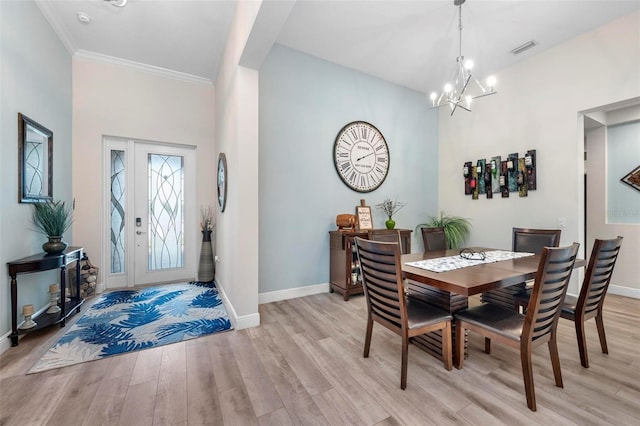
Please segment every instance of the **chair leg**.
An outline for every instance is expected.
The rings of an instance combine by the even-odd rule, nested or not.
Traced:
[[[528,408],[533,411],[536,411],[536,405],[534,384],[532,367],[531,354],[530,350],[521,349],[521,361],[523,373],[524,385]]]
[[[585,368],[589,368],[587,349],[585,330],[585,325],[584,321],[579,318],[574,318],[578,346],[581,364]]]
[[[367,321],[367,326],[366,330],[364,347],[364,351],[363,355],[365,359],[369,357],[369,353],[371,341],[373,324],[373,320],[369,317]]]
[[[491,340],[489,337],[485,337],[485,353],[490,354],[491,354]]]
[[[452,342],[451,321],[446,321],[445,326],[442,331],[442,356],[444,364],[446,370],[452,370]]]
[[[456,369],[460,369],[463,367],[465,346],[465,329],[462,322],[460,320],[456,320],[455,329],[456,333],[455,340],[456,338],[455,347],[455,355],[454,359]]]
[[[549,341],[548,344],[550,355],[555,381],[557,387],[563,388],[563,384],[560,363],[558,350],[556,337],[555,332]]]
[[[600,310],[596,316],[595,319],[598,331],[601,347],[603,353],[608,354],[608,349],[607,345],[605,332],[603,320],[602,311]]]
[[[401,376],[401,388],[403,391],[406,387],[407,379],[408,351],[408,337],[405,335],[403,335],[402,340],[402,353]]]

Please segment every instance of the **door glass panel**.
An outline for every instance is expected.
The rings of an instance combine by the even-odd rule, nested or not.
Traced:
[[[150,271],[173,268],[184,268],[184,206],[183,202],[184,180],[184,162],[182,156],[176,156],[156,154],[149,154],[148,159],[149,170],[148,174],[149,182],[149,218],[148,241],[149,247],[148,267]]]
[[[38,197],[46,195],[46,188],[44,184],[44,180],[47,172],[46,169],[47,163],[44,150],[47,139],[46,135],[30,127],[27,133],[27,138],[25,142],[24,165],[25,166],[24,191],[26,195],[31,196]]]
[[[111,273],[121,273],[125,272],[125,232],[125,209],[126,205],[125,190],[126,177],[125,172],[125,152],[121,150],[111,150],[111,226],[110,238],[111,242]]]

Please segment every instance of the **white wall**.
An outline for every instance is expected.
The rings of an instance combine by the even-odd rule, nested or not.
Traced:
[[[636,12],[539,54],[495,74],[498,79],[498,95],[478,100],[473,113],[457,112],[452,118],[444,111],[440,113],[440,170],[439,205],[449,213],[471,217],[473,225],[471,244],[507,248],[511,247],[511,226],[557,228],[559,217],[567,218],[567,225],[562,232],[561,245],[567,245],[574,241],[584,244],[583,227],[583,123],[578,112],[639,96],[640,90],[640,14]],[[523,153],[529,149],[536,149],[538,165],[538,190],[529,192],[527,199],[512,193],[511,197],[473,200],[463,194],[461,169],[464,162],[514,152]],[[577,289],[575,282],[570,291],[575,293]]]
[[[0,264],[2,268],[0,275],[0,351],[10,342],[3,335],[11,330],[10,311],[10,283],[7,273],[6,262],[41,252],[41,246],[47,239],[34,231],[31,221],[31,204],[18,204],[18,113],[20,112],[44,126],[53,132],[53,197],[72,203],[71,180],[71,58],[33,1],[9,2],[1,1],[0,6],[0,98],[0,236]],[[59,281],[59,273],[54,271],[19,276],[18,310],[26,303],[34,304],[36,310],[45,307],[49,303],[48,284]],[[68,231],[64,239],[70,243],[73,239],[72,232]]]
[[[73,61],[73,176],[73,190],[76,200],[76,218],[74,230],[74,244],[84,246],[94,264],[106,269],[101,215],[103,209],[109,209],[103,203],[103,135],[196,146],[196,191],[197,197],[196,206],[213,205],[216,201],[215,176],[217,160],[215,156],[215,128],[213,119],[215,112],[215,91],[212,85],[204,85],[162,77],[112,64],[76,57]],[[200,228],[191,230],[197,240],[201,241]]]
[[[336,229],[335,220],[337,213],[355,213],[355,207],[363,198],[371,206],[375,228],[384,228],[385,214],[374,207],[387,197],[408,203],[394,217],[398,228],[414,229],[417,224],[426,222],[429,216],[437,214],[438,151],[437,112],[429,108],[428,99],[422,94],[279,45],[274,45],[260,72],[260,294],[329,283],[329,231]],[[389,175],[378,189],[369,193],[359,193],[348,188],[339,178],[333,162],[333,149],[336,135],[345,124],[361,119],[374,124],[384,135],[390,150]],[[413,233],[412,251],[422,251],[422,237]]]
[[[640,253],[640,225],[627,223],[610,223],[607,219],[607,153],[607,124],[619,124],[620,113],[625,113],[622,122],[640,120],[640,108],[636,107],[609,114],[604,113],[599,115],[602,126],[586,132],[585,145],[587,156],[585,167],[587,178],[587,229],[586,242],[589,254],[593,245],[593,239],[597,238],[604,239],[613,238],[619,235],[624,236],[623,244],[614,271],[611,281],[609,291],[614,294],[618,294],[640,298],[640,281],[638,277],[638,253]],[[627,190],[629,199],[636,199],[636,205],[640,207],[640,193],[636,193],[632,188],[622,188]],[[625,186],[617,177],[615,184]],[[617,173],[622,175],[626,172],[621,169]],[[640,148],[640,140],[636,144],[636,149]]]
[[[229,313],[237,329],[259,325],[258,302],[258,88],[258,72],[239,65],[240,59],[260,7],[260,2],[241,1],[237,3],[236,9],[220,70],[216,80],[216,157],[221,151],[226,154],[228,169],[227,205],[224,213],[218,213],[216,252],[220,260],[216,267],[216,279],[226,299],[230,302]]]

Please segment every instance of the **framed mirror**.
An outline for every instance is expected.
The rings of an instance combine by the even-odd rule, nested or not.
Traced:
[[[18,152],[19,156],[18,179],[19,203],[34,203],[52,199],[52,164],[53,132],[22,114],[18,112]]]

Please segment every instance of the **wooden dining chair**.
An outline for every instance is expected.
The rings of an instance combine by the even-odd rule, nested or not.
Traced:
[[[443,227],[422,227],[421,230],[424,244],[424,248],[425,252],[429,251],[442,250],[447,250],[448,246],[445,232]]]
[[[574,322],[576,331],[581,364],[584,368],[589,368],[585,330],[585,321],[595,317],[602,353],[608,354],[606,339],[602,314],[604,301],[617,258],[622,244],[623,237],[619,236],[614,239],[604,240],[596,239],[591,254],[582,286],[578,297],[567,295],[561,310],[560,317]]]
[[[368,239],[372,241],[385,242],[394,242],[400,244],[400,250],[401,254],[405,254],[404,249],[402,245],[402,241],[400,231],[396,229],[392,230],[386,229],[372,229],[368,231]]]
[[[401,381],[400,388],[405,390],[407,381],[408,348],[409,338],[430,332],[441,330],[443,343],[442,348],[442,356],[445,368],[450,371],[452,367],[451,314],[416,300],[410,300],[405,297],[404,286],[401,270],[399,243],[379,242],[356,237],[355,241],[367,306],[367,321],[363,356],[368,359],[370,348],[374,321],[401,336],[402,342]]]
[[[532,349],[544,343],[548,345],[556,386],[563,387],[556,336],[557,325],[562,305],[564,299],[579,247],[578,242],[566,247],[543,249],[526,315],[521,314],[510,309],[490,303],[456,312],[456,368],[462,368],[464,357],[464,343],[465,329],[485,335],[485,352],[491,353],[491,340],[519,349],[520,353],[527,404],[532,411],[536,411],[535,393],[532,366]]]
[[[546,229],[524,228],[513,227],[512,230],[512,251],[517,252],[527,252],[536,254],[540,254],[544,247],[558,247],[560,241],[561,229]],[[481,298],[481,302],[498,304],[507,308],[519,310],[519,306],[515,299],[516,294],[521,294],[527,287],[527,282],[522,282],[511,286],[482,293]]]

